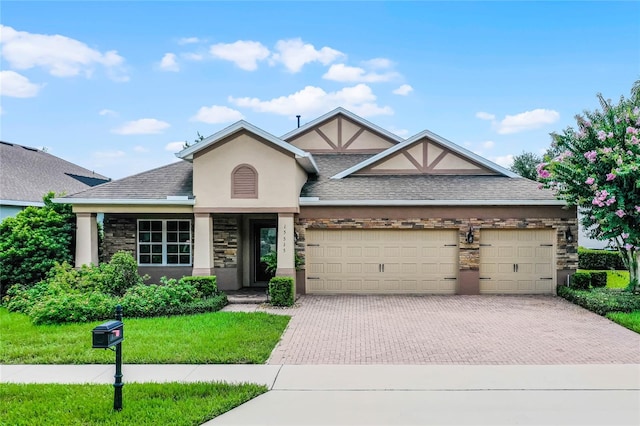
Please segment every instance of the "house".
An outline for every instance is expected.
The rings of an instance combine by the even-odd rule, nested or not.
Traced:
[[[58,194],[69,194],[81,191],[96,185],[108,182],[108,178],[89,170],[38,149],[6,142],[0,142],[0,221],[6,217],[13,216],[28,206],[43,206],[43,196],[52,191]]]
[[[71,203],[77,215],[78,232],[76,258],[79,263],[97,262],[96,213],[104,213],[104,251],[108,256],[122,249],[135,253],[141,272],[153,276],[216,275],[221,290],[265,285],[269,278],[260,259],[266,252],[277,251],[277,275],[294,276],[298,293],[425,293],[448,294],[510,293],[552,293],[577,266],[577,212],[531,182],[427,130],[405,140],[340,107],[279,138],[242,120],[177,153],[179,162],[95,187],[57,200]],[[304,266],[295,271],[294,253],[304,258]]]

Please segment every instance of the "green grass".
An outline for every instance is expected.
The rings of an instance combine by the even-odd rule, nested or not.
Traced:
[[[617,289],[625,289],[629,284],[630,280],[628,271],[614,270],[599,271],[593,270],[585,270],[581,269],[577,272],[607,272],[607,284],[606,288]]]
[[[617,312],[606,314],[607,318],[635,332],[640,334],[640,311],[633,311],[635,312],[627,313]]]
[[[149,383],[145,384],[131,383],[123,386],[123,410],[113,411],[113,385],[11,384],[0,384],[0,423],[8,425],[141,425],[199,425],[267,391],[266,386],[251,384],[232,385],[224,383]]]
[[[131,319],[124,319],[124,341],[122,345],[123,363],[134,364],[216,364],[239,363],[253,364],[264,363],[279,340],[291,317],[259,313],[215,312],[211,313],[183,316]],[[113,364],[114,356],[112,351],[101,349],[92,349],[92,329],[101,322],[35,326],[25,314],[10,313],[4,308],[0,308],[0,364]]]

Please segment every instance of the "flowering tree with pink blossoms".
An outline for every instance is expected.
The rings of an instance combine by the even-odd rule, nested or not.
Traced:
[[[553,189],[557,197],[578,208],[583,214],[582,224],[591,230],[591,237],[614,242],[630,273],[630,290],[640,292],[638,254],[640,250],[640,89],[640,82],[636,82],[630,100],[622,97],[617,105],[598,95],[602,110],[588,111],[576,116],[577,128],[568,127],[559,134],[552,134],[554,151],[560,153],[552,158],[547,158],[537,167],[539,179],[548,188]]]

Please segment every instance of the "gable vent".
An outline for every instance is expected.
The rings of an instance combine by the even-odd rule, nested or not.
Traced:
[[[258,175],[256,169],[247,164],[241,164],[232,171],[231,182],[231,198],[258,198]]]

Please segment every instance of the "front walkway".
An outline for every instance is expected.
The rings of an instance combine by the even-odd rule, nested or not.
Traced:
[[[640,364],[640,335],[562,299],[551,296],[381,296],[316,296],[306,295],[299,298],[295,307],[286,309],[263,309],[256,305],[232,306],[230,310],[264,310],[275,313],[292,315],[292,319],[281,341],[272,354],[268,364],[482,364],[486,365],[507,364]]]

